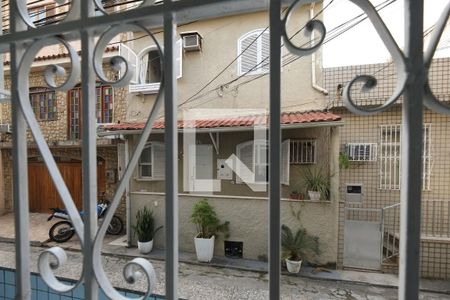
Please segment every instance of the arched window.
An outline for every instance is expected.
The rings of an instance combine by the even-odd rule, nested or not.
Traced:
[[[270,34],[268,29],[258,29],[245,34],[238,41],[238,75],[252,75],[265,73],[269,73],[270,51]]]
[[[254,183],[268,183],[269,165],[268,142],[265,140],[251,140],[238,144],[236,148],[236,154],[239,160],[254,174],[252,180],[254,179]],[[289,185],[289,148],[290,140],[285,140],[282,144],[282,159],[281,166],[282,164],[281,182],[286,185]],[[246,174],[239,169],[243,166],[238,163],[237,168],[237,173]],[[236,183],[241,183],[244,181],[236,174]]]

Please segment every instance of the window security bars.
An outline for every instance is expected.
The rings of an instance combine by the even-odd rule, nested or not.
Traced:
[[[377,144],[373,143],[349,143],[346,145],[347,149],[347,154],[349,158],[350,161],[355,161],[355,162],[359,161],[363,162],[366,161],[371,162],[376,161],[377,157]]]
[[[401,125],[397,124],[395,125],[381,125],[380,130],[380,188],[385,189],[396,190],[400,189],[401,175]],[[431,124],[424,124],[423,129],[423,144],[422,165],[423,169],[422,174],[422,186],[423,190],[430,190],[431,170],[431,142],[432,144],[431,135]]]
[[[29,127],[80,238],[83,250],[83,278],[75,285],[58,282],[53,273],[54,264],[50,264],[50,257],[55,258],[62,265],[66,259],[65,251],[57,247],[49,249],[42,254],[38,263],[41,275],[51,288],[58,291],[71,291],[83,280],[86,286],[85,299],[97,299],[99,286],[111,299],[127,299],[114,289],[103,271],[100,258],[100,248],[109,223],[149,137],[151,129],[164,101],[166,132],[166,298],[177,299],[178,224],[177,173],[177,137],[175,96],[176,92],[176,70],[174,62],[175,24],[203,18],[234,14],[266,8],[264,1],[242,0],[164,1],[162,5],[152,6],[154,0],[144,0],[140,7],[115,15],[104,9],[100,0],[72,1],[67,14],[59,23],[36,27],[27,11],[25,0],[10,1],[10,33],[0,37],[0,52],[11,51],[11,64],[13,135],[14,203],[16,234],[17,285],[16,294],[17,299],[31,299],[28,230],[28,198],[26,129]],[[450,4],[446,7],[433,32],[428,48],[423,58],[423,1],[405,1],[406,32],[405,37],[405,51],[402,52],[369,0],[350,0],[365,12],[391,54],[399,75],[394,93],[382,106],[367,110],[354,105],[350,92],[356,82],[363,82],[368,89],[374,85],[374,78],[367,75],[358,76],[345,87],[343,97],[345,104],[352,112],[364,115],[380,113],[393,105],[401,95],[405,96],[403,107],[404,130],[402,134],[402,173],[409,175],[401,178],[401,202],[400,253],[401,257],[399,299],[418,299],[418,251],[420,235],[420,197],[422,152],[421,147],[408,147],[412,138],[422,137],[422,102],[433,111],[449,113],[448,108],[438,101],[429,88],[425,77],[450,12]],[[109,40],[119,33],[138,29],[147,33],[157,46],[164,65],[160,89],[165,95],[158,95],[140,139],[118,187],[102,226],[97,230],[95,200],[97,196],[96,177],[96,127],[95,74],[105,83],[115,86],[127,85],[133,74],[128,71],[125,59],[111,58],[111,65],[124,72],[116,82],[110,82],[102,71],[102,52]],[[83,101],[82,109],[83,167],[83,200],[87,218],[82,221],[42,134],[31,106],[28,93],[28,75],[33,61],[40,49],[51,44],[60,44],[67,49],[72,67],[64,83],[57,87],[52,75],[62,75],[62,67],[47,69],[45,75],[49,87],[59,90],[70,90],[81,73]],[[307,31],[318,30],[318,43],[305,48],[293,45],[286,34],[285,26],[294,9],[303,2],[295,1],[280,20],[281,0],[270,0],[270,126],[269,225],[270,240],[269,273],[270,299],[280,299],[280,164],[281,150],[280,101],[281,35],[287,49],[295,55],[304,56],[312,53],[320,47],[325,37],[325,26],[318,20],[310,20],[307,27]],[[125,277],[131,284],[139,274],[146,276],[148,284],[147,294],[153,290],[156,278],[153,268],[147,260],[136,258],[127,265],[124,271]],[[164,54],[161,46],[146,27],[164,27]],[[81,60],[68,41],[79,35],[82,47]],[[98,32],[102,34],[97,42],[93,39]],[[96,17],[96,9],[102,12]]]
[[[290,140],[290,164],[312,164],[316,163],[316,139],[311,139],[307,140]]]

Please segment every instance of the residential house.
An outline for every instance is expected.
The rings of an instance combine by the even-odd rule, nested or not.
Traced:
[[[368,267],[396,273],[398,266],[399,234],[401,177],[406,175],[401,172],[402,157],[400,144],[402,129],[401,104],[404,98],[400,98],[397,104],[384,112],[371,116],[361,116],[351,113],[343,106],[342,93],[344,86],[358,75],[373,75],[377,80],[377,85],[366,92],[358,89],[352,90],[352,97],[357,104],[365,108],[381,105],[392,93],[396,83],[397,76],[393,63],[387,63],[330,68],[324,69],[325,85],[330,92],[328,98],[330,111],[341,116],[345,124],[340,130],[340,145],[341,159],[348,160],[348,168],[341,168],[340,177],[340,218],[338,265],[346,267]],[[423,140],[414,141],[423,145],[421,264],[421,273],[423,277],[441,278],[450,278],[450,225],[449,174],[450,164],[448,158],[450,151],[450,120],[448,116],[436,113],[424,108]],[[430,85],[435,95],[446,104],[450,98],[449,78],[450,58],[440,58],[433,61],[429,75]],[[366,234],[364,242],[358,245],[370,245],[363,251],[354,245],[359,242],[356,237],[358,233],[351,228],[353,223],[373,234]],[[382,257],[382,264],[372,261],[368,252]],[[374,228],[378,223],[383,229],[380,236],[375,230],[370,231],[370,225]],[[364,256],[351,251],[352,247]]]
[[[62,175],[78,209],[82,211],[81,150],[81,136],[82,106],[83,100],[79,84],[67,92],[56,91],[48,86],[44,79],[44,71],[47,66],[55,64],[65,68],[70,72],[70,60],[67,49],[62,45],[52,45],[42,49],[34,60],[29,77],[30,101],[41,130],[53,154]],[[63,207],[54,185],[41,156],[36,147],[30,131],[28,131],[29,162],[28,166],[29,180],[29,204],[31,212],[49,212],[49,207]],[[13,211],[12,195],[11,108],[11,103],[0,104],[0,157],[1,161],[0,176],[0,214]],[[116,188],[118,168],[117,141],[106,138],[97,140],[98,150],[98,184],[99,200],[112,198]],[[126,89],[115,88],[98,82],[97,93],[97,119],[99,124],[116,123],[126,119]],[[51,1],[37,3],[33,2],[29,6],[30,16],[37,26],[42,24],[54,22],[63,17],[67,9],[67,5],[56,5]],[[123,52],[122,45],[118,43],[123,36],[117,36],[105,50],[104,60]],[[11,83],[9,73],[10,60],[9,55],[4,55],[5,87],[8,91]],[[125,216],[125,204],[119,207],[118,214]],[[78,41],[71,44],[78,52],[81,46]],[[56,77],[56,84],[63,84],[64,77]],[[109,69],[109,77],[113,75]]]
[[[177,29],[179,38],[175,52],[179,114],[179,214],[179,244],[182,251],[194,251],[195,227],[189,220],[193,204],[206,197],[215,208],[221,220],[230,222],[230,241],[239,242],[245,258],[266,259],[268,250],[268,220],[267,181],[268,173],[267,114],[269,103],[268,57],[269,53],[269,20],[267,11],[256,11],[239,15],[205,20],[179,25]],[[282,205],[282,222],[294,228],[305,227],[311,235],[318,236],[322,253],[318,262],[335,264],[337,260],[337,228],[338,204],[337,185],[339,172],[337,168],[340,116],[322,110],[326,107],[325,90],[320,88],[321,83],[313,75],[320,72],[321,52],[299,59],[283,47],[282,72]],[[127,122],[105,126],[101,136],[123,136],[126,140],[126,153],[133,153],[141,131],[156,99],[162,76],[160,56],[157,46],[140,32],[134,32],[133,42],[123,43],[129,48],[128,59],[136,64],[135,74],[128,88]],[[139,208],[146,206],[154,211],[157,224],[164,224],[164,120],[160,119],[153,126],[153,130],[129,185],[128,202],[132,224]],[[312,168],[330,178],[330,193],[319,201],[288,199],[293,189],[306,193],[302,176],[306,168]],[[299,24],[306,24],[311,15],[320,11],[320,6],[307,4],[295,11],[292,22],[288,22],[288,31],[295,43],[305,42],[304,33],[295,34]],[[155,247],[164,248],[164,232],[156,237]],[[216,255],[224,255],[224,247],[216,246]],[[155,38],[162,44],[162,33],[156,30]],[[300,220],[295,219],[299,210]]]

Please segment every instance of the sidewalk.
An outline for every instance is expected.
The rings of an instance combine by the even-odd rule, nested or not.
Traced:
[[[299,274],[292,274],[282,270],[283,275],[296,276],[312,279],[321,280],[346,282],[387,288],[398,288],[398,276],[393,274],[385,274],[367,271],[339,270],[317,269],[310,267],[302,267]],[[205,263],[197,262],[195,253],[183,252],[179,252],[179,261],[188,264],[211,266],[219,268],[227,268],[248,271],[268,273],[268,263],[255,260],[228,258],[229,257],[214,257],[211,263]],[[158,249],[154,249],[150,254],[146,255],[140,254],[137,248],[127,248],[122,245],[113,245],[105,243],[102,251],[104,255],[111,256],[119,256],[132,258],[137,257],[146,257],[152,260],[159,260],[164,261],[164,250]],[[439,280],[421,279],[420,284],[420,290],[424,292],[435,292],[439,293],[450,294],[450,281]]]

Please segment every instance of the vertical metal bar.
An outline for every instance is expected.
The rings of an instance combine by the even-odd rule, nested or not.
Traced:
[[[93,244],[97,228],[97,213],[96,209],[97,201],[97,159],[96,136],[97,121],[96,116],[96,77],[92,67],[95,42],[91,31],[83,30],[81,33],[81,46],[82,52],[81,67],[82,73],[81,80],[82,122],[82,174],[83,208],[86,213],[84,217],[84,236],[83,265],[85,289],[85,299],[98,299],[98,286],[93,268]],[[86,19],[95,14],[95,10],[94,1],[81,1],[81,20]]]
[[[176,24],[174,20],[174,14],[171,10],[172,0],[163,2],[165,6],[164,19],[164,53],[165,91],[165,120],[166,164],[165,170],[166,174],[165,186],[166,192],[166,207],[165,212],[166,226],[166,295],[167,299],[178,299],[178,164],[177,154],[178,148],[177,123],[177,117],[176,78],[174,60],[174,51],[176,28]]]
[[[11,88],[12,116],[13,128],[12,132],[13,146],[13,194],[15,218],[16,274],[16,299],[31,299],[30,270],[30,265],[29,258],[30,254],[29,233],[29,213],[28,190],[27,141],[27,135],[26,133],[27,125],[19,104],[19,89],[23,81],[29,80],[26,78],[18,78],[18,68],[24,52],[24,47],[21,42],[11,43]],[[16,2],[10,2],[10,28],[12,35],[16,32],[26,30],[27,26],[20,17],[18,5]]]
[[[418,299],[419,293],[419,264],[420,242],[421,202],[421,164],[423,125],[423,89],[425,80],[423,54],[423,0],[406,0],[405,5],[405,53],[407,58],[409,77],[405,87],[404,98],[402,109],[403,130],[401,135],[402,147],[402,175],[400,230],[400,266],[399,299],[404,300]]]
[[[280,238],[281,224],[280,220],[281,216],[280,210],[281,194],[281,127],[280,123],[281,119],[280,99],[281,95],[281,76],[280,72],[281,68],[281,22],[280,18],[281,4],[281,0],[271,0],[270,3],[270,127],[269,144],[270,156],[269,160],[270,164],[269,187],[269,296],[271,300],[280,299],[280,256],[281,240]]]

